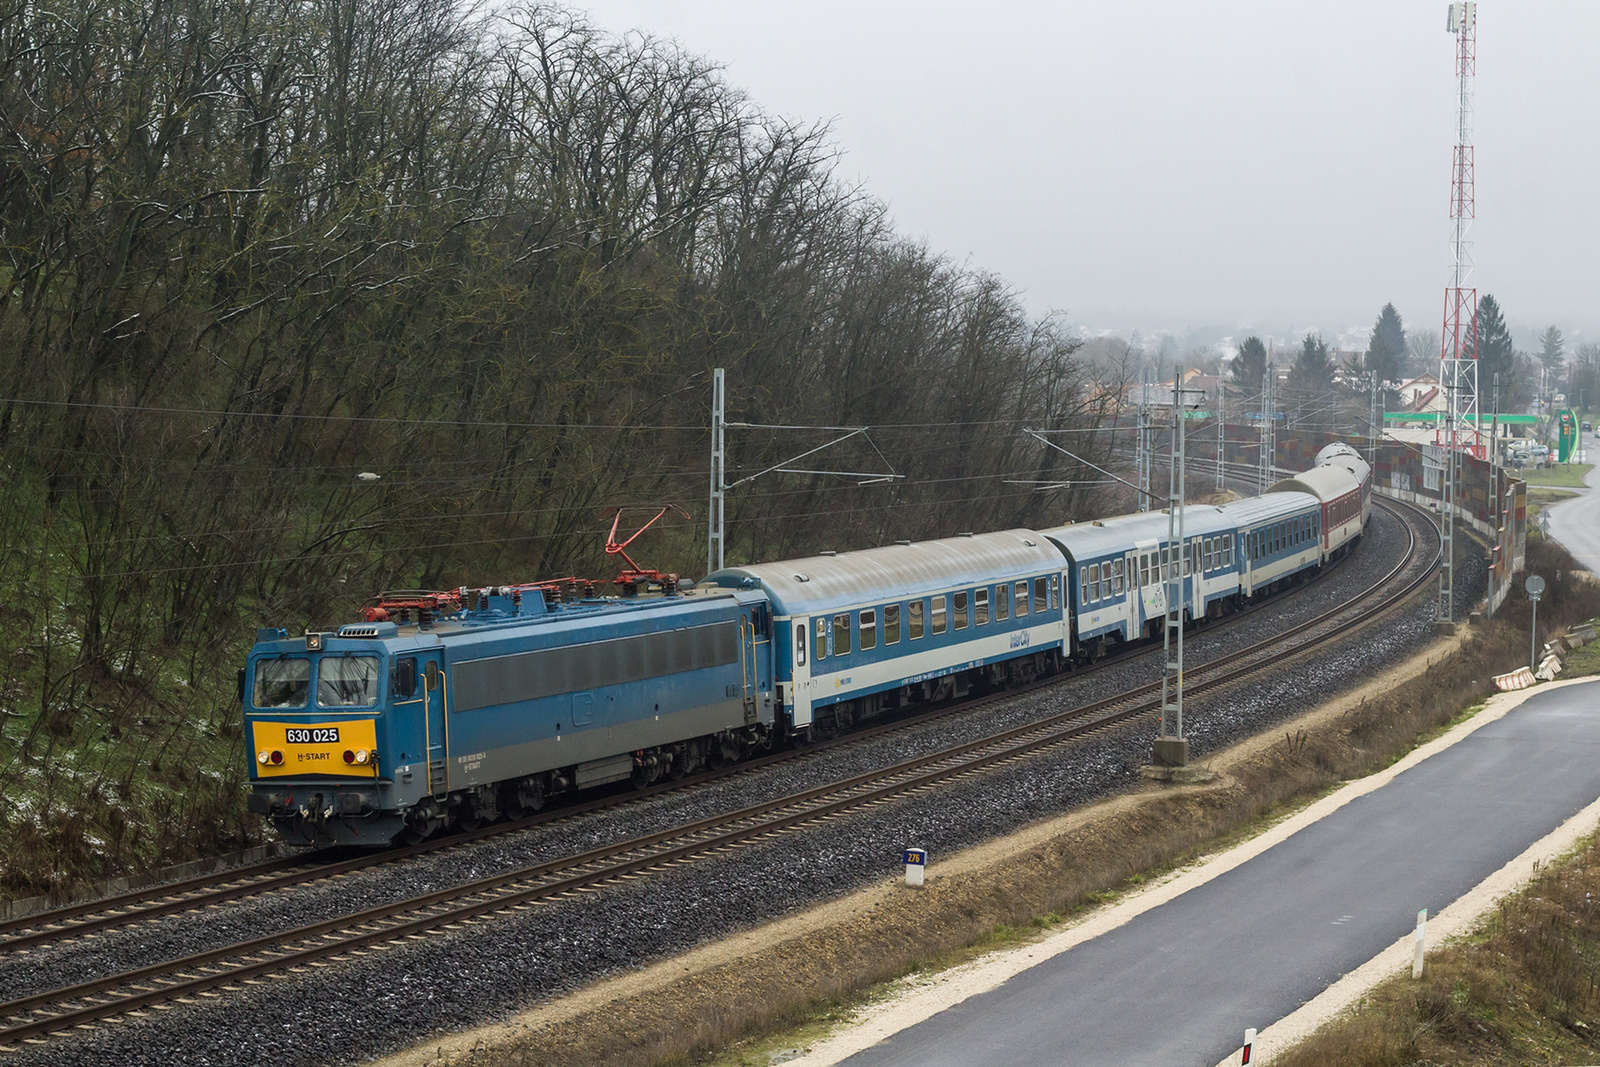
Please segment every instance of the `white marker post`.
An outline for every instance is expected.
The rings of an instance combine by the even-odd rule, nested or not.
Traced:
[[[905,885],[913,887],[921,887],[924,883],[925,868],[927,861],[927,854],[925,850],[918,848],[908,848],[903,851],[903,862],[905,866]]]
[[[1254,1041],[1258,1031],[1254,1028],[1246,1028],[1240,1061],[1241,1067],[1252,1063]]]
[[[1414,933],[1415,951],[1412,972],[1413,979],[1420,979],[1423,973],[1426,923],[1428,911],[1424,908],[1418,912],[1416,928]]]

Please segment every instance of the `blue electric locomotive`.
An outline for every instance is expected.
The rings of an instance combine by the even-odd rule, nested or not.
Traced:
[[[290,841],[382,845],[401,834],[419,840],[449,821],[459,826],[536,809],[548,794],[627,779],[643,784],[771,745],[774,724],[769,607],[761,593],[721,589],[711,594],[561,600],[504,588],[466,593],[472,608],[454,605],[368,612],[378,619],[292,639],[282,630],[261,631],[244,673],[245,719],[252,760],[250,810],[268,816]]]

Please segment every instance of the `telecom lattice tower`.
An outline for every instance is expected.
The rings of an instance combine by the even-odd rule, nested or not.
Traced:
[[[1449,4],[1446,29],[1456,36],[1456,73],[1458,81],[1458,134],[1453,156],[1451,209],[1454,261],[1452,285],[1446,289],[1442,332],[1440,385],[1448,403],[1435,440],[1443,453],[1442,489],[1444,494],[1444,563],[1440,575],[1438,619],[1446,624],[1453,621],[1453,528],[1456,500],[1458,451],[1469,450],[1481,459],[1485,453],[1478,424],[1478,364],[1474,340],[1477,303],[1476,288],[1466,285],[1472,269],[1468,235],[1475,212],[1474,150],[1471,141],[1472,80],[1475,75],[1476,3],[1468,2]]]

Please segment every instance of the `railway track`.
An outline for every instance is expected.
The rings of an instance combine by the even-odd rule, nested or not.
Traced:
[[[845,745],[858,744],[887,733],[962,713],[1045,686],[1057,684],[1160,652],[1158,645],[1142,644],[1119,651],[1091,665],[1026,687],[961,699],[910,714],[892,717],[874,726],[855,730],[844,736],[770,754],[619,795],[606,795],[564,804],[533,815],[410,845],[335,859],[318,859],[319,853],[302,853],[73,904],[0,922],[0,953],[35,949],[133,924],[329,879],[547,825],[647,800],[660,794],[746,774],[780,763]],[[1230,626],[1283,602],[1275,597],[1217,621],[1211,627]],[[1337,573],[1349,556],[1325,568],[1299,587],[1301,591]]]
[[[140,1016],[178,1001],[241,990],[270,976],[366,954],[483,921],[495,913],[524,910],[714,854],[724,853],[1020,760],[1127,722],[1158,708],[1160,683],[1153,684],[898,764],[685,825],[363,911],[0,1004],[0,1047],[45,1041],[49,1034],[92,1025],[113,1016]],[[1433,523],[1421,510],[1381,501],[1388,511],[1411,511],[1408,550],[1392,570],[1348,602],[1265,640],[1189,670],[1186,691],[1195,695],[1227,686],[1344,636],[1409,598],[1438,567],[1438,537],[1429,552],[1418,530]],[[1002,699],[1054,683],[1053,678],[991,698]]]

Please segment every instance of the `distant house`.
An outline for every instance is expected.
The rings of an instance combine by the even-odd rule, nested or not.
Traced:
[[[1402,410],[1411,413],[1436,413],[1446,411],[1447,405],[1438,377],[1426,373],[1401,383],[1398,389]]]

